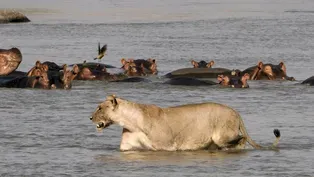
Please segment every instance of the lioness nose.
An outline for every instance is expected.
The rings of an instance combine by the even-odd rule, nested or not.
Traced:
[[[90,120],[94,119],[92,118],[94,117],[90,117]]]

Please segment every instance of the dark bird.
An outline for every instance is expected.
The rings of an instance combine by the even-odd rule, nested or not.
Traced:
[[[106,53],[107,48],[107,44],[105,44],[101,49],[100,47],[100,43],[98,43],[98,55],[95,59],[94,57],[94,60],[99,59],[99,61],[102,57],[103,59],[103,57]]]

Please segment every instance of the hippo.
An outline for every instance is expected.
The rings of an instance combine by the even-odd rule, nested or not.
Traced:
[[[139,66],[138,66],[134,63],[130,63],[129,65],[128,63],[128,68],[125,72],[126,75],[129,76],[147,76],[146,72],[145,74],[145,69],[143,64],[142,64]]]
[[[73,79],[78,80],[107,80],[109,81],[121,79],[127,77],[126,75],[122,73],[114,74],[108,73],[106,70],[106,68],[102,68],[102,65],[101,67],[93,69],[88,67],[81,67],[79,70],[77,76]]]
[[[93,70],[97,68],[99,70],[101,68],[118,68],[116,67],[111,65],[99,63],[93,62],[88,62],[84,61],[83,63],[73,64],[69,65],[69,67],[74,67],[72,66],[77,65],[80,69],[84,67],[91,68],[89,69]]]
[[[314,76],[313,76],[309,78],[308,78],[301,83],[302,84],[306,84],[312,86],[314,86]]]
[[[203,60],[199,61],[201,62],[197,62],[193,60],[192,59],[191,64],[192,64],[194,68],[210,68],[214,65],[214,61],[212,61],[208,62],[208,63]]]
[[[47,72],[43,71],[39,72],[36,72],[36,76],[35,74],[31,76],[16,76],[18,77],[11,76],[7,76],[1,77],[0,82],[1,80],[0,87],[15,88],[33,88],[50,89],[49,79],[48,76]]]
[[[76,65],[74,65],[72,70],[68,70],[66,64],[63,65],[63,70],[57,73],[55,72],[48,72],[49,74],[49,83],[52,89],[71,89],[72,87],[72,82],[77,75],[78,75],[79,71],[79,67]]]
[[[264,62],[259,61],[257,65],[255,66],[250,67],[241,72],[241,75],[243,75],[247,72],[250,76],[250,80],[275,80],[277,79],[294,81],[296,79],[293,77],[288,77],[286,73],[286,67],[284,63],[285,62],[281,62],[277,65],[274,65],[269,63],[265,64],[262,63]]]
[[[144,59],[139,59],[133,60],[135,59],[129,59],[127,60],[123,58],[121,59],[122,67],[120,67],[127,71],[128,70],[130,65],[135,65],[137,67],[141,67],[143,68],[145,73],[148,74],[150,74],[157,75],[158,73],[156,61],[155,59],[150,58],[146,60]]]
[[[175,77],[177,78],[172,78],[164,82],[164,84],[175,85],[192,86],[202,86],[217,85],[217,83],[212,81],[210,81],[200,80],[196,78],[182,77]]]
[[[10,49],[0,49],[0,76],[4,76],[9,74],[16,70],[21,62],[22,60],[22,56],[21,51],[17,48],[12,48]]]
[[[203,78],[217,78],[219,74],[220,75],[226,75],[230,74],[232,70],[223,68],[183,68],[171,72],[165,75],[166,78],[184,77]]]
[[[240,88],[249,88],[247,81],[250,77],[251,76],[247,73],[242,76],[238,76],[236,72],[234,70],[231,75],[220,75],[217,77],[217,81],[218,79],[220,85],[225,87]]]
[[[108,80],[108,81],[120,79],[125,77],[127,76],[122,73],[112,74],[107,72],[107,67],[110,68],[116,68],[116,67],[109,65],[102,64],[98,63],[88,63],[85,61],[81,64],[76,64],[79,70],[77,76],[73,79],[78,80]]]

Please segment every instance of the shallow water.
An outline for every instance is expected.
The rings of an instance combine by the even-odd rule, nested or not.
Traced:
[[[235,89],[211,87],[190,87],[145,83],[117,83],[74,81],[72,90],[0,89],[0,157],[0,176],[193,176],[313,176],[314,141],[313,134],[313,98],[314,88],[298,84],[303,80],[313,75],[314,15],[309,7],[314,5],[312,1],[242,1],[238,0],[212,1],[175,0],[165,1],[107,1],[95,0],[86,2],[79,0],[75,4],[59,0],[53,2],[34,0],[26,1],[18,0],[0,1],[0,8],[20,8],[31,18],[32,23],[0,25],[0,48],[9,48],[15,46],[21,49],[24,58],[18,70],[27,71],[37,60],[71,64],[85,60],[91,61],[96,54],[97,42],[108,43],[108,55],[101,61],[115,66],[120,66],[120,58],[125,57],[143,58],[154,57],[158,60],[159,77],[175,69],[191,66],[190,59],[201,60],[215,60],[215,67],[219,67],[244,69],[255,64],[260,60],[273,63],[285,62],[289,76],[293,76],[298,80],[294,82],[250,81],[250,89]],[[252,138],[263,145],[270,145],[274,138],[272,132],[274,128],[280,128],[282,136],[278,151],[245,150],[238,152],[133,152],[123,153],[118,151],[122,128],[113,125],[99,134],[88,118],[99,103],[109,94],[114,94],[120,97],[138,102],[158,105],[162,107],[211,101],[227,104],[239,111]],[[160,78],[151,78],[156,81],[161,82]]]

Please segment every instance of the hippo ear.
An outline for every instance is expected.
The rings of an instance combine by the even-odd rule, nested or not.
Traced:
[[[67,69],[67,64],[65,64],[61,67],[63,67],[63,72],[65,73]]]
[[[77,74],[77,72],[78,74],[80,70],[78,66],[79,65],[74,65],[72,71],[73,69],[73,72]]]
[[[250,79],[250,75],[247,73],[246,73],[241,77],[244,79],[249,80]]]
[[[156,62],[155,59],[150,58],[146,61],[148,61],[153,64]]]
[[[198,62],[197,62],[193,60],[192,59],[191,63],[195,69],[196,68],[198,67]]]
[[[214,64],[215,62],[213,60],[211,61],[207,64],[207,68],[211,68]]]
[[[44,64],[42,65],[43,71],[48,72],[49,68],[48,65]]]
[[[282,60],[279,64],[280,68],[284,71],[285,74],[286,72],[286,67],[283,61]]]
[[[125,58],[122,58],[121,60],[121,64],[124,65],[125,65],[127,61],[126,62]]]
[[[38,69],[41,65],[41,63],[38,59],[35,64],[35,65]]]
[[[263,62],[261,61],[259,61],[257,65],[260,69],[261,68],[263,67]]]

